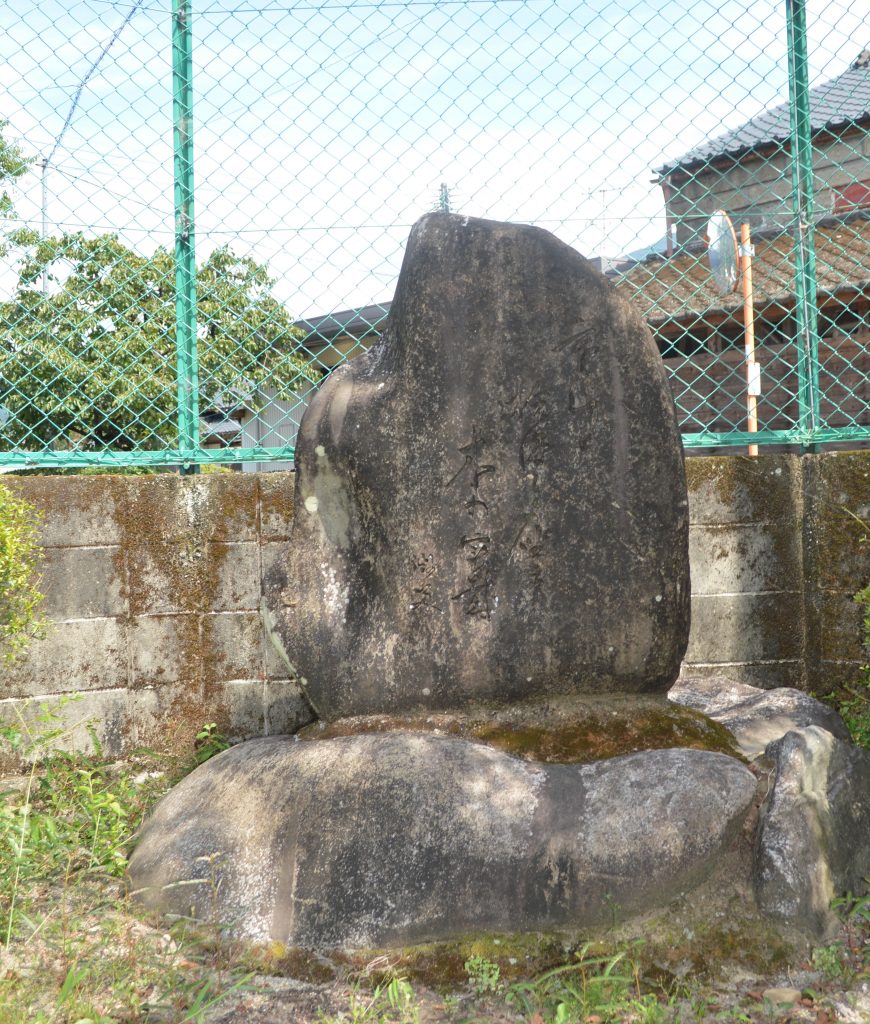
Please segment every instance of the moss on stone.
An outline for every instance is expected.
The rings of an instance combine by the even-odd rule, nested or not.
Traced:
[[[406,731],[450,735],[475,740],[525,760],[547,763],[586,763],[640,751],[674,748],[688,748],[719,752],[741,758],[731,732],[698,711],[655,697],[611,696],[562,698],[533,702],[502,708],[478,707],[450,713],[421,713],[398,716],[375,715],[343,719],[335,723],[311,725],[299,733],[301,739],[313,740],[381,732]]]
[[[289,947],[277,941],[244,949],[242,959],[245,967],[258,973],[276,976],[292,978],[314,984],[321,984],[333,981],[346,962],[346,958],[328,957],[300,947]]]
[[[870,517],[870,450],[813,455],[807,458],[806,515],[804,524],[807,632],[805,655],[807,689],[815,694],[836,697],[860,682],[864,654],[859,645],[861,634],[860,612],[850,607],[853,595],[870,581],[870,565],[863,540]],[[838,603],[843,610],[838,622]]]
[[[721,752],[736,755],[733,737],[721,725],[690,709],[664,705],[661,711],[645,711],[635,714],[621,710],[613,713],[611,718],[595,716],[580,722],[538,727],[509,724],[482,726],[475,730],[474,737],[497,748],[526,759],[554,763],[574,763],[600,760],[635,751],[683,747]]]
[[[268,953],[268,972],[309,981],[321,981],[340,974],[362,977],[377,985],[399,975],[441,992],[457,991],[468,984],[467,961],[476,957],[496,965],[503,984],[531,979],[560,966],[595,957],[607,959],[624,953],[643,980],[666,988],[689,974],[700,979],[714,978],[736,967],[759,974],[772,974],[794,963],[799,951],[775,927],[752,912],[736,910],[730,919],[704,920],[704,908],[700,905],[689,927],[681,915],[676,924],[667,914],[613,931],[577,933],[472,934],[447,942],[424,943],[396,949],[367,949],[317,954],[307,950],[282,948],[280,955]],[[262,952],[252,966],[265,963]]]
[[[738,916],[728,921],[701,921],[691,928],[676,930],[664,918],[659,929],[654,927],[636,948],[637,963],[644,977],[666,984],[689,974],[697,978],[714,978],[726,968],[737,966],[760,975],[775,973],[794,961],[796,949],[773,925],[755,916]]]
[[[571,961],[584,940],[576,936],[562,936],[539,933],[517,934],[480,934],[469,935],[449,942],[426,943],[387,951],[375,949],[356,951],[348,957],[355,971],[364,972],[376,982],[399,974],[439,991],[447,992],[465,986],[468,980],[467,961],[476,957],[497,965],[500,980],[508,982],[530,978],[552,968]]]
[[[861,557],[870,513],[870,451],[813,456],[812,471],[815,478],[808,509],[808,544],[816,573],[816,585],[820,588],[853,593],[866,583],[870,576],[867,557]]]

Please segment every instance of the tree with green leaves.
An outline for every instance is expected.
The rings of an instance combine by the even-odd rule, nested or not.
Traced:
[[[34,158],[27,158],[19,147],[5,139],[3,133],[8,125],[8,121],[0,121],[0,221],[10,218],[15,214],[12,195],[9,189],[14,186],[15,182],[27,172],[34,162]],[[0,236],[0,256],[5,256],[8,250],[4,236]]]
[[[175,257],[162,247],[147,257],[129,250],[113,233],[88,238],[80,232],[42,240],[33,232],[18,231],[14,240],[20,249],[19,280],[13,297],[0,304],[0,399],[2,444],[31,448],[76,446],[88,450],[163,449],[177,444],[177,387],[175,334]],[[296,353],[301,335],[283,305],[271,295],[272,280],[264,266],[225,247],[215,250],[199,268],[197,286],[200,411],[256,406],[258,390],[275,386],[281,395],[308,388],[320,378],[319,371]]]

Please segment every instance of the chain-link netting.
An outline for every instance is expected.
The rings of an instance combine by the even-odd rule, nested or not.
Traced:
[[[541,225],[594,260],[646,317],[668,369],[687,448],[870,441],[870,314],[870,18],[863,0],[705,0],[692,4],[638,0],[310,0],[71,0],[67,3],[0,0],[5,31],[0,38],[0,332],[0,465],[233,463],[248,469],[287,466],[306,401],[327,372],[371,345],[383,329],[410,224],[430,209]]]

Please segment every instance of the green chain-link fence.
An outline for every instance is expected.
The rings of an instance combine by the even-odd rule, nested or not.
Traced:
[[[328,370],[366,348],[380,334],[410,224],[430,209],[539,224],[595,260],[647,318],[668,367],[686,444],[693,449],[870,441],[870,52],[870,19],[865,0],[699,0],[687,11],[681,0],[371,0],[68,0],[2,0],[0,122],[0,467],[232,463],[248,468],[286,467],[306,400]],[[708,239],[715,233],[716,275],[711,274]]]

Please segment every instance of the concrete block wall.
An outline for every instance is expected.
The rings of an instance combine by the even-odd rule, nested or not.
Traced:
[[[91,722],[106,752],[120,754],[142,746],[188,750],[198,729],[210,721],[235,738],[293,731],[311,717],[307,703],[264,637],[259,616],[260,579],[287,539],[292,516],[292,473],[263,474],[31,477],[5,480],[42,513],[42,585],[50,628],[11,669],[4,669],[0,691],[0,716],[9,720],[19,711],[29,720],[58,694],[80,693],[80,698],[61,707],[62,722],[71,730],[70,745],[88,746],[85,722]]]
[[[803,564],[799,522],[801,503],[801,460],[790,455],[754,458],[731,457],[687,459],[690,501],[690,562],[692,578],[692,626],[683,671],[691,675],[725,674],[754,686],[801,686],[803,677]]]
[[[844,685],[853,685],[859,678],[861,665],[870,662],[870,650],[862,647],[863,610],[853,599],[856,592],[870,583],[870,451],[850,454],[812,456],[804,460],[804,505],[803,528],[805,575],[805,688],[823,693]]]
[[[869,654],[862,649],[862,611],[853,597],[870,579],[870,532],[870,451],[806,455],[694,458],[687,461],[690,503],[690,559],[692,574],[692,626],[683,674],[723,675],[761,687],[792,686],[822,695],[857,680]]]
[[[212,721],[233,738],[294,731],[311,718],[304,697],[264,638],[258,611],[261,577],[287,544],[293,513],[293,474],[236,474],[7,478],[6,482],[43,512],[42,586],[52,623],[48,634],[0,678],[0,719],[34,718],[40,707],[63,694],[80,693],[80,699],[60,709],[72,745],[89,745],[85,722],[91,721],[106,752],[119,755],[140,746],[185,751],[202,725]],[[870,543],[859,520],[870,523],[870,451],[806,456],[702,457],[688,460],[693,625],[684,668],[685,674],[722,675],[765,687],[787,685],[822,693],[857,679],[865,655],[861,648],[861,610],[851,597],[870,580]]]

